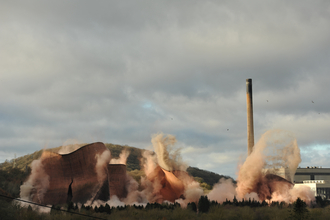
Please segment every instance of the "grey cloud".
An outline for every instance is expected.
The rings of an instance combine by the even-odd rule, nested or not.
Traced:
[[[49,2],[39,1],[23,2],[11,1],[2,4],[0,11],[0,92],[1,152],[33,152],[47,143],[49,147],[56,147],[73,138],[85,142],[100,141],[131,145],[143,148],[150,145],[150,138],[153,133],[162,132],[174,134],[183,145],[204,149],[205,155],[198,160],[198,165],[208,167],[215,172],[228,172],[234,176],[233,161],[227,163],[225,171],[206,160],[210,147],[217,153],[225,152],[228,147],[239,156],[246,148],[246,119],[245,78],[253,78],[254,110],[256,140],[266,130],[277,127],[290,130],[295,133],[302,149],[313,147],[316,142],[329,144],[326,126],[329,121],[329,102],[326,96],[329,92],[329,61],[330,42],[329,16],[330,3],[323,1],[278,1],[274,2],[244,1],[127,1],[92,2],[88,1],[57,1]],[[304,156],[306,164],[314,158]]]

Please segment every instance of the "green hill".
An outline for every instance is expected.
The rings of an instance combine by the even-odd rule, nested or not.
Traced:
[[[15,197],[19,197],[19,189],[20,185],[24,182],[29,175],[31,171],[30,167],[33,160],[39,159],[43,151],[42,149],[31,154],[26,155],[0,164],[0,188]],[[127,170],[138,182],[144,173],[141,169],[140,163],[140,159],[142,158],[143,149],[136,148],[134,147],[111,144],[108,143],[104,145],[111,151],[112,158],[118,158],[123,149],[127,149],[130,153],[127,159]],[[188,167],[187,171],[190,175],[194,177],[196,181],[200,182],[202,187],[208,190],[212,188],[214,184],[218,182],[220,178],[225,178],[227,179],[232,177],[220,175],[209,171],[202,170],[198,168],[194,167]],[[48,151],[58,152],[61,147],[56,147],[58,148],[46,149]]]
[[[126,144],[125,146],[119,145],[109,144],[105,144],[106,147],[110,150],[112,159],[113,158],[118,158],[123,149],[127,149],[130,153],[127,159],[127,170],[130,171],[135,170],[139,170],[141,169],[140,164],[140,160],[142,157],[142,152],[145,150],[137,148],[128,146]]]

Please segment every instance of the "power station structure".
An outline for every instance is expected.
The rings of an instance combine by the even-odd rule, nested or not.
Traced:
[[[161,199],[156,202],[160,203],[165,200],[172,202],[175,202],[175,200],[180,198],[185,199],[184,194],[185,188],[186,190],[187,185],[191,184],[194,180],[187,172],[178,170],[168,171],[158,165],[157,165],[155,169],[148,175],[147,176],[148,180],[152,182],[156,182],[162,186],[159,192],[160,196],[161,194]]]
[[[293,179],[287,167],[281,167],[269,169],[264,169],[263,171],[266,176],[270,175],[274,178],[275,176],[280,178],[287,180],[288,183],[294,184],[294,187],[299,187],[304,185],[309,187],[315,192],[315,196],[320,196],[327,199],[330,199],[330,168],[325,168],[313,166],[303,168],[298,167],[293,178]],[[247,131],[248,151],[248,155],[252,154],[254,143],[254,137],[253,114],[252,86],[252,79],[248,78],[250,79],[246,79],[246,85],[247,107]]]
[[[40,164],[33,169],[31,174],[33,181],[24,187],[30,187],[29,196],[30,200],[37,203],[56,205],[70,202],[83,204],[88,201],[92,202],[97,200],[108,201],[114,195],[120,199],[127,197],[128,193],[127,188],[129,181],[126,172],[126,165],[122,164],[109,164],[110,160],[110,152],[103,143],[99,142],[86,145],[68,154],[61,154],[45,151],[40,158]],[[281,188],[277,183],[286,188],[292,188],[294,184],[298,187],[301,185],[308,185],[315,190],[315,195],[321,195],[329,199],[330,197],[330,168],[318,168],[314,167],[298,168],[293,180],[287,168],[281,168],[265,170],[256,182],[255,187],[249,192],[256,192],[261,200],[271,199],[273,192],[281,192]],[[169,171],[157,165],[155,169],[145,177],[146,179],[160,187],[157,195],[159,199],[155,202],[161,202],[165,200],[172,202],[180,198],[184,199],[184,194],[186,187],[194,181],[186,172],[177,170]],[[246,84],[247,106],[247,122],[248,156],[253,152],[254,142],[253,112],[252,89],[252,79],[247,79]]]
[[[330,199],[330,168],[325,168],[314,166],[309,166],[305,168],[297,168],[296,172],[294,176],[294,182],[297,187],[301,186],[302,185],[306,185],[310,187],[315,192],[315,196],[320,196],[327,199]]]
[[[126,198],[128,194],[128,187],[130,181],[126,173],[126,165],[122,164],[109,164],[110,160],[110,152],[103,143],[99,142],[86,145],[68,154],[60,154],[48,151],[44,151],[37,165],[33,167],[29,180],[22,185],[21,188],[30,189],[24,194],[29,200],[39,204],[52,205],[63,204],[71,202],[76,203],[84,203],[89,202],[92,204],[95,200],[108,201],[114,195],[121,199]],[[159,191],[155,192],[156,202],[162,203],[165,200],[172,202],[183,197],[185,189],[193,180],[186,171],[168,171],[162,168],[158,165],[151,173],[146,176],[150,183],[154,183],[159,187]]]
[[[252,153],[254,144],[254,134],[253,115],[253,109],[252,90],[252,79],[248,78],[250,79],[246,79],[246,88],[247,106],[247,131],[248,149],[248,155],[250,155]]]
[[[35,175],[30,197],[33,202],[44,204],[63,204],[69,202],[80,203],[84,203],[88,201],[101,200],[106,201],[110,199],[110,196],[115,195],[120,198],[125,197],[127,193],[125,185],[126,181],[126,165],[120,164],[109,164],[109,161],[101,157],[108,150],[102,142],[95,143],[86,145],[71,153],[62,155],[57,153],[46,151],[42,154],[40,161],[41,165],[30,175]],[[108,152],[109,158],[110,153]]]
[[[254,192],[258,194],[259,199],[264,200],[271,200],[273,192],[281,192],[281,187],[286,188],[292,188],[294,184],[293,184],[291,179],[284,173],[284,175],[279,173],[279,170],[271,169],[264,169],[262,173],[259,177],[255,184],[254,188],[251,188],[249,193]],[[247,109],[247,141],[248,143],[247,148],[248,152],[248,156],[253,152],[254,144],[254,136],[253,113],[253,107],[252,84],[252,79],[248,78],[250,79],[246,79],[246,87]]]

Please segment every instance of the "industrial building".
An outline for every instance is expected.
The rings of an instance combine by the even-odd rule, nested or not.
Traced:
[[[314,167],[298,168],[292,180],[292,175],[287,167],[268,168],[261,170],[265,176],[270,175],[280,177],[288,181],[289,182],[294,183],[294,187],[298,187],[302,185],[308,186],[315,192],[315,196],[320,196],[324,198],[330,199],[330,168],[325,168],[313,166]],[[254,139],[253,116],[253,112],[252,89],[252,79],[246,79],[246,85],[247,107],[247,126],[248,148],[248,156],[252,153],[254,145]]]
[[[279,168],[265,169],[264,168],[263,173],[267,173],[274,174],[294,183],[296,185],[293,187],[298,187],[304,185],[304,186],[308,186],[315,192],[315,196],[320,196],[324,198],[330,199],[330,168],[315,167],[314,165],[314,167],[298,168],[297,169],[292,181],[288,168],[281,167]]]
[[[299,185],[305,185],[310,186],[313,191],[315,191],[315,196],[321,196],[330,199],[330,168],[325,168],[313,166],[309,167],[303,168],[298,167],[294,176],[294,181],[295,185],[299,187]]]

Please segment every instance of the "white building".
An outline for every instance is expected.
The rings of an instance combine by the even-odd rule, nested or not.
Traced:
[[[314,167],[308,167],[304,168],[298,168],[294,176],[294,180],[295,186],[299,187],[301,185],[306,185],[311,187],[311,189],[315,192],[315,196],[321,196],[330,199],[330,168]]]

